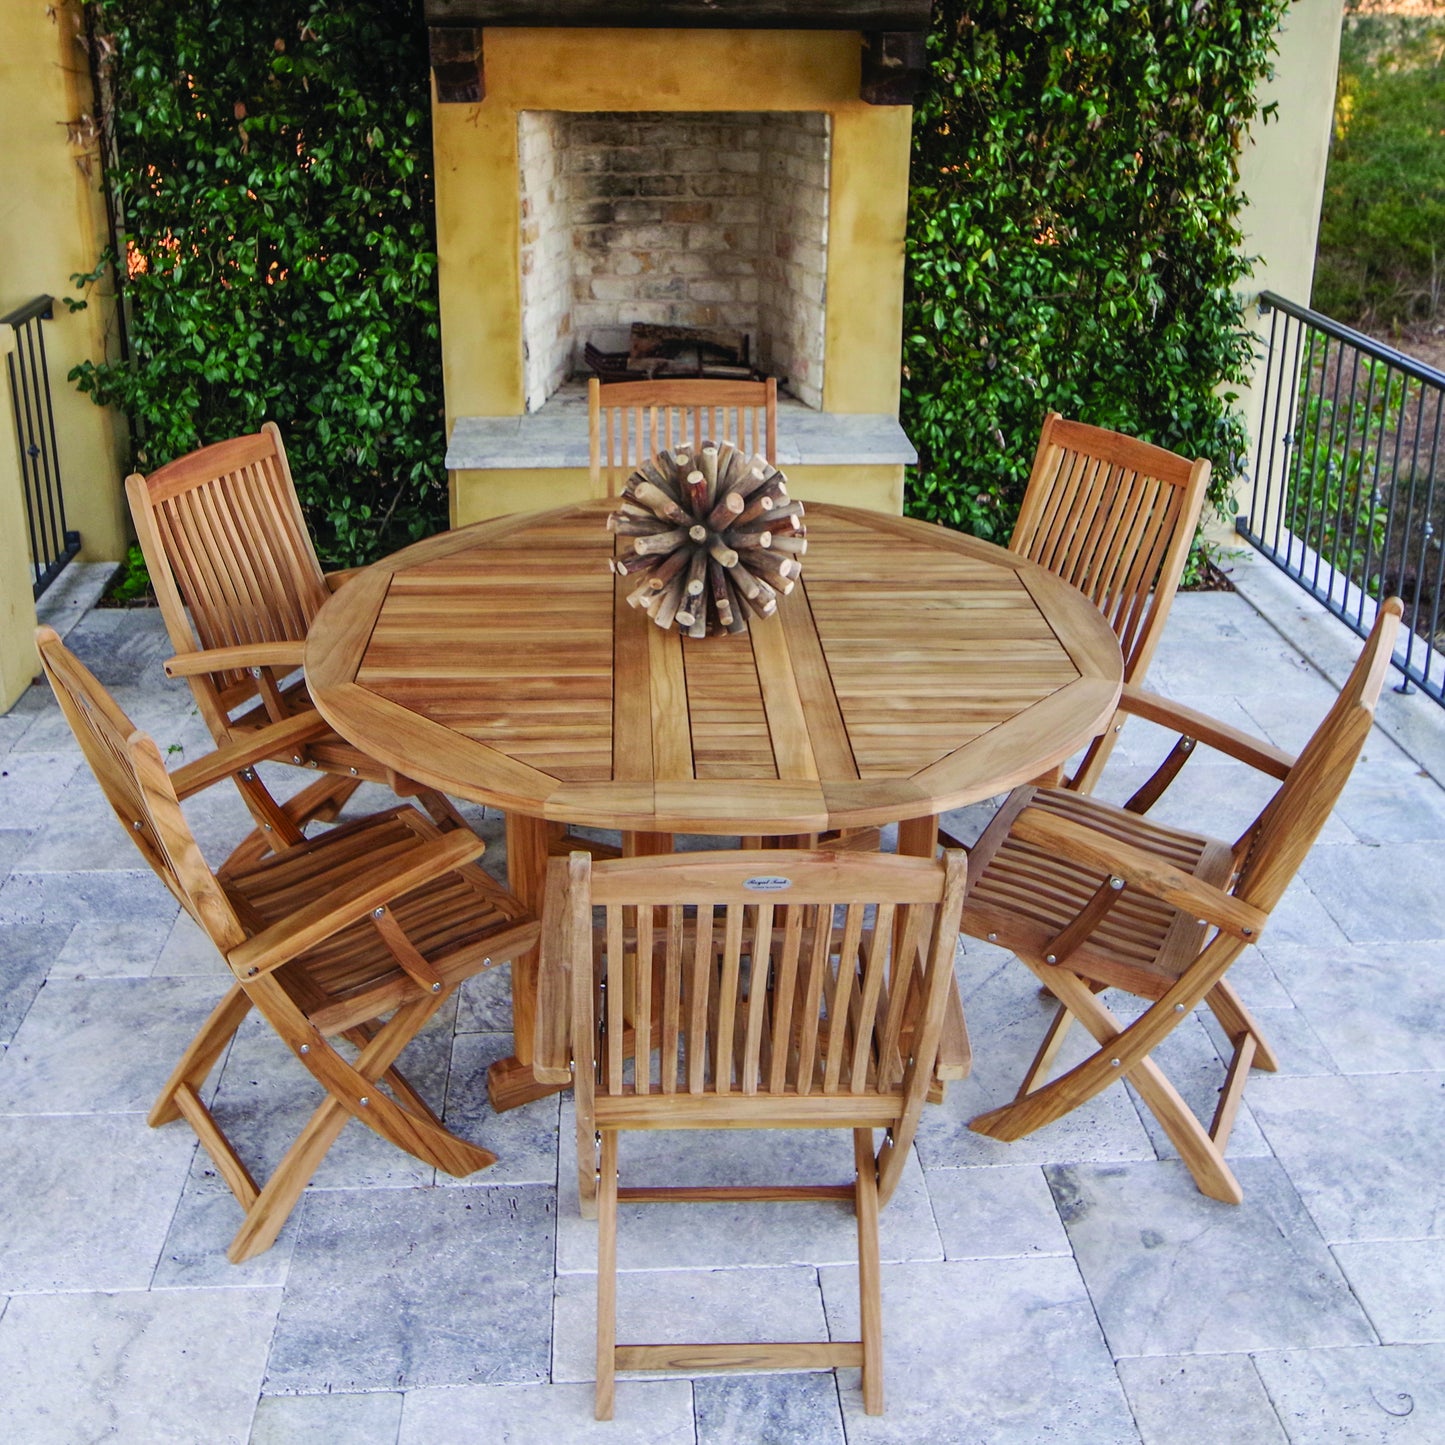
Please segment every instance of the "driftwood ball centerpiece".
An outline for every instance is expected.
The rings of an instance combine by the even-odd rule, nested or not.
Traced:
[[[788,496],[785,475],[760,456],[749,457],[727,442],[707,443],[695,451],[664,451],[631,474],[619,506],[607,519],[607,528],[632,543],[611,565],[617,574],[637,582],[627,599],[630,605],[644,608],[660,628],[676,627],[695,639],[716,632],[740,633],[746,629],[748,612],[765,617],[776,611],[779,597],[793,590],[807,546],[802,504]]]

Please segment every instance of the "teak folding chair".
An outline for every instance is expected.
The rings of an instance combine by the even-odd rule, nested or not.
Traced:
[[[1297,758],[1194,711],[1132,687],[1125,692],[1124,710],[1179,731],[1179,740],[1153,777],[1121,808],[1069,790],[1023,787],[1011,795],[970,854],[971,881],[962,931],[1002,944],[1030,968],[1061,1006],[1013,1102],[976,1116],[969,1127],[999,1140],[1015,1140],[1059,1118],[1122,1077],[1130,1081],[1165,1129],[1204,1195],[1238,1204],[1243,1192],[1223,1156],[1250,1068],[1276,1069],[1273,1053],[1225,974],[1247,944],[1255,942],[1326,821],[1366,740],[1390,658],[1402,606],[1394,597],[1383,604],[1361,656],[1334,705]],[[1257,818],[1233,844],[1149,820],[1145,815],[1201,743],[1280,780],[1280,786]],[[1212,1012],[1234,1049],[1209,1129],[1204,1128],[1150,1055],[1202,1001]],[[1045,1083],[1071,1020],[1078,1018],[1100,1046],[1088,1059]],[[1149,1000],[1148,1009],[1126,1026],[1097,997],[1110,986]]]
[[[175,655],[164,664],[169,677],[186,677],[206,725],[219,747],[266,736],[267,728],[278,729],[276,746],[256,753],[259,759],[289,763],[328,774],[281,806],[250,767],[235,781],[258,826],[238,857],[258,857],[270,847],[297,843],[308,820],[333,817],[361,781],[385,782],[400,794],[414,795],[444,828],[462,821],[445,798],[399,776],[323,726],[302,741],[280,734],[295,717],[316,717],[299,672],[307,629],[323,602],[348,573],[322,574],[298,503],[278,427],[269,421],[258,434],[216,442],[145,475],[131,474],[125,484],[138,537]]]
[[[1211,470],[1208,460],[1186,458],[1119,433],[1065,419],[1052,411],[1045,418],[1027,490],[1009,545],[1010,549],[1045,567],[1087,595],[1097,605],[1117,635],[1124,655],[1124,682],[1141,685],[1167,618],[1198,522]],[[1123,723],[1117,716],[1103,735],[1092,744],[1068,786],[1084,793],[1093,790]]]
[[[175,1068],[147,1118],[154,1127],[184,1116],[246,1213],[227,1254],[238,1263],[270,1247],[305,1186],[348,1119],[353,1117],[428,1165],[461,1177],[495,1162],[495,1155],[451,1133],[394,1066],[400,1053],[465,978],[535,946],[540,925],[474,863],[485,845],[464,827],[444,832],[404,803],[259,860],[213,873],[203,860],[178,801],[252,764],[264,742],[239,743],[168,774],[154,741],[140,732],[50,628],[39,629],[36,642],[51,686],[107,798],[148,863],[219,950],[236,978]],[[253,1006],[265,1017],[299,1062],[323,1086],[325,1097],[264,1186],[259,1186],[200,1097],[206,1078]],[[315,716],[288,724],[298,745],[313,740],[326,726]],[[338,1036],[353,1046],[354,1057],[341,1053],[331,1041]]]
[[[705,441],[729,442],[750,455],[759,453],[776,465],[777,380],[751,382],[692,379],[605,383],[593,377],[588,389],[591,481],[593,496],[620,495],[630,473],[641,463],[664,449],[701,447]]]
[[[542,1082],[574,1083],[582,1212],[599,1220],[596,1414],[611,1418],[615,1371],[743,1366],[862,1366],[865,1409],[883,1410],[877,1215],[896,1187],[926,1098],[942,1079],[967,1073],[967,1040],[952,967],[967,865],[960,851],[941,859],[772,850],[698,853],[599,862],[580,852],[551,862],[545,906],[534,1068]],[[847,1343],[615,1344],[617,1203],[824,1199],[851,1200],[857,1213],[862,1339]],[[854,1143],[855,1182],[812,1186],[621,1188],[618,1181],[618,1131],[696,1129],[851,1129]],[[874,1129],[886,1132],[875,1154]],[[603,920],[594,936],[594,908]]]

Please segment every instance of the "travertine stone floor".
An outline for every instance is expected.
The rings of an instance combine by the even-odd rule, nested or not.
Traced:
[[[183,1124],[147,1130],[143,1114],[180,1048],[223,984],[222,966],[121,836],[47,692],[34,687],[0,724],[0,1440],[26,1445],[107,1438],[128,1442],[615,1442],[809,1442],[1051,1442],[1437,1442],[1445,1438],[1445,800],[1441,710],[1422,697],[1389,699],[1392,725],[1414,756],[1378,730],[1336,816],[1264,938],[1234,975],[1280,1051],[1281,1071],[1252,1078],[1231,1150],[1247,1199],[1235,1209],[1202,1198],[1149,1116],[1122,1087],[1041,1134],[1008,1146],[968,1133],[967,1119],[1010,1094],[1047,1018],[1030,976],[997,950],[971,943],[958,959],[976,1069],[926,1120],[901,1189],[882,1221],[888,1414],[864,1417],[853,1373],[624,1379],[613,1424],[591,1421],[595,1231],[577,1216],[569,1102],[550,1099],[498,1119],[486,1107],[484,1068],[511,1050],[505,978],[475,979],[411,1051],[410,1072],[457,1129],[496,1150],[502,1162],[467,1182],[441,1178],[350,1124],[272,1251],[237,1269],[223,1255],[240,1213]],[[625,1208],[621,1224],[621,1335],[823,1338],[857,1328],[849,1215],[824,1206]],[[1289,747],[1297,747],[1329,702],[1353,646],[1246,565],[1245,594],[1181,596],[1151,678],[1156,687]],[[164,636],[155,613],[97,611],[76,621],[70,642],[177,760],[207,746],[185,688],[161,681]],[[313,1087],[252,1020],[208,1085],[214,1109],[264,1172],[310,1112]],[[1201,755],[1165,808],[1230,837],[1259,797],[1233,766]],[[709,1181],[737,1154],[732,1140],[657,1137],[624,1142],[633,1177]],[[1218,1034],[1196,1018],[1169,1040],[1162,1062],[1206,1118],[1219,1080]],[[846,1146],[779,1136],[750,1146],[746,1170],[774,1177],[846,1177]],[[191,811],[204,846],[218,856],[246,827],[239,804],[219,791]],[[1165,745],[1155,729],[1130,724],[1107,784],[1124,796]],[[500,820],[469,809],[502,870]],[[1274,614],[1311,660],[1263,618],[1247,597]],[[953,820],[970,836],[988,811]]]

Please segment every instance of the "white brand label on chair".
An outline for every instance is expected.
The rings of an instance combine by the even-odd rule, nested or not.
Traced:
[[[785,890],[791,887],[791,879],[780,876],[757,876],[745,880],[744,886],[748,891],[767,892],[776,892]]]

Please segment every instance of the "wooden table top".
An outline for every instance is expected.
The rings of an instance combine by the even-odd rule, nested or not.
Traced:
[[[928,816],[997,794],[1062,762],[1107,725],[1121,690],[1121,657],[1112,632],[1091,603],[1047,571],[978,539],[891,515],[810,503],[802,583],[747,634],[692,640],[661,630],[624,600],[630,585],[607,568],[616,540],[602,525],[610,503],[598,500],[549,512],[496,519],[420,542],[360,573],[324,605],[306,640],[305,669],[312,696],[325,719],[354,744],[406,775],[451,794],[536,817],[634,831],[793,835]]]

